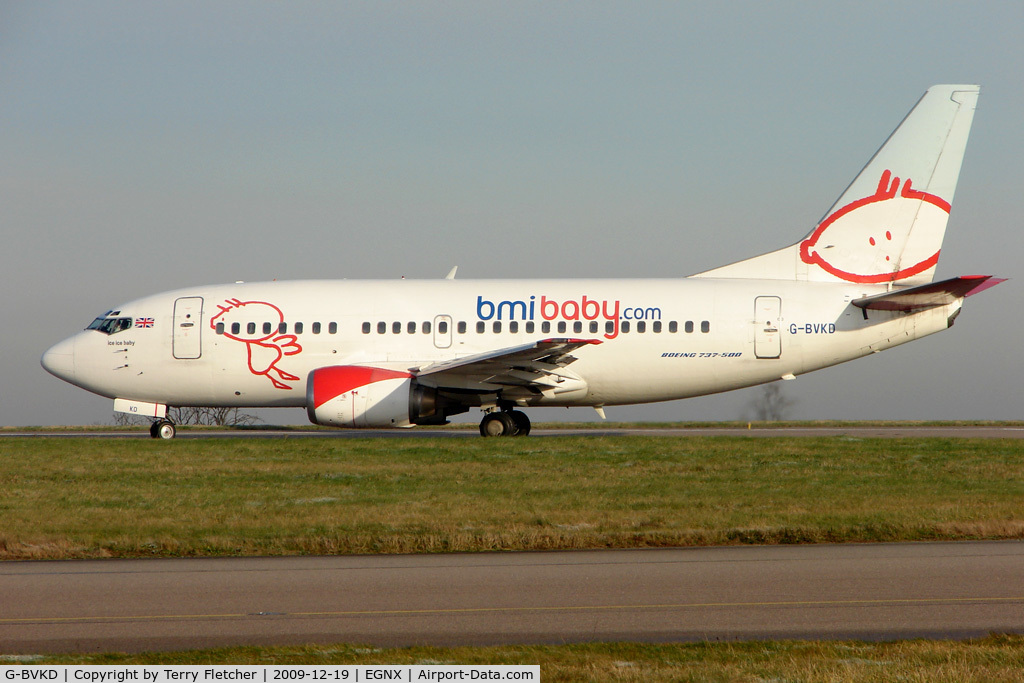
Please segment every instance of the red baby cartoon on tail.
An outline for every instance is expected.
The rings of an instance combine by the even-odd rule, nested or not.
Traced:
[[[249,369],[253,374],[266,376],[276,388],[288,390],[293,389],[285,381],[299,381],[299,377],[280,369],[276,364],[285,356],[291,356],[301,352],[302,348],[293,334],[278,334],[279,325],[285,320],[282,311],[275,305],[261,301],[241,301],[237,299],[231,299],[217,306],[221,311],[210,319],[210,326],[216,330],[218,324],[223,323],[223,336],[246,344]],[[266,324],[270,324],[270,333],[264,332]]]
[[[818,266],[837,277],[850,282],[865,283],[879,283],[906,279],[934,267],[938,260],[943,234],[951,205],[939,196],[913,189],[911,179],[896,178],[889,169],[881,174],[875,193],[851,202],[830,214],[800,246],[800,257],[805,263]]]

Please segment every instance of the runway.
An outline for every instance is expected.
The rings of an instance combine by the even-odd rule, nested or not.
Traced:
[[[563,436],[585,437],[642,436],[684,437],[691,436],[735,436],[756,438],[850,436],[860,438],[991,438],[1024,439],[1024,426],[993,425],[988,426],[940,425],[895,425],[863,427],[854,425],[844,426],[751,428],[727,427],[647,428],[641,426],[617,427],[545,428],[542,424],[534,429],[529,436],[544,438]],[[452,429],[418,428],[408,429],[349,429],[327,430],[253,429],[190,429],[186,427],[178,430],[176,439],[231,438],[409,438],[481,438],[476,428]],[[66,430],[0,431],[0,439],[20,437],[150,439],[147,427],[129,431],[111,431],[100,428],[88,431]]]
[[[364,643],[387,647],[420,644],[469,645],[629,640],[654,642],[775,638],[838,639],[966,638],[994,632],[1024,632],[1024,542],[966,542],[952,543],[784,546],[445,555],[24,562],[0,563],[0,654],[168,650],[247,644]]]

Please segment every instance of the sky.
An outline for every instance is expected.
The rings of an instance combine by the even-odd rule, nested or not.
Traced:
[[[806,235],[925,90],[935,83],[979,83],[983,87],[936,275],[993,274],[1011,280],[968,301],[952,330],[870,357],[783,383],[793,419],[1022,419],[1021,300],[1024,74],[1024,2],[879,2],[435,2],[0,2],[0,315],[6,324],[0,357],[0,425],[105,424],[112,422],[112,403],[49,376],[38,364],[42,352],[107,310],[143,295],[198,284],[295,278],[438,278],[457,265],[459,278],[682,277],[796,242]],[[607,411],[612,420],[742,420],[760,389]],[[598,419],[590,408],[532,412],[534,419]],[[304,423],[304,410],[261,412],[270,423]]]

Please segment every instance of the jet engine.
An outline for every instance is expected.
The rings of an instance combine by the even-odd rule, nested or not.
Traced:
[[[379,428],[410,427],[416,424],[446,424],[446,415],[466,411],[465,407],[454,404],[438,394],[435,388],[422,386],[407,372],[364,366],[329,366],[314,370],[308,375],[306,398],[307,413],[311,422],[319,425],[352,428]]]

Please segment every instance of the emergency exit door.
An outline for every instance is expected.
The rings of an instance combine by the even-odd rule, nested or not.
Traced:
[[[452,317],[449,315],[439,315],[434,318],[433,333],[433,339],[436,348],[443,349],[451,348],[452,342]]]
[[[781,357],[781,298],[776,296],[761,296],[755,298],[754,329],[754,343],[755,357],[763,359],[776,359]]]
[[[202,314],[203,302],[203,297],[183,297],[177,299],[174,304],[172,354],[175,359],[198,359],[201,355]]]

